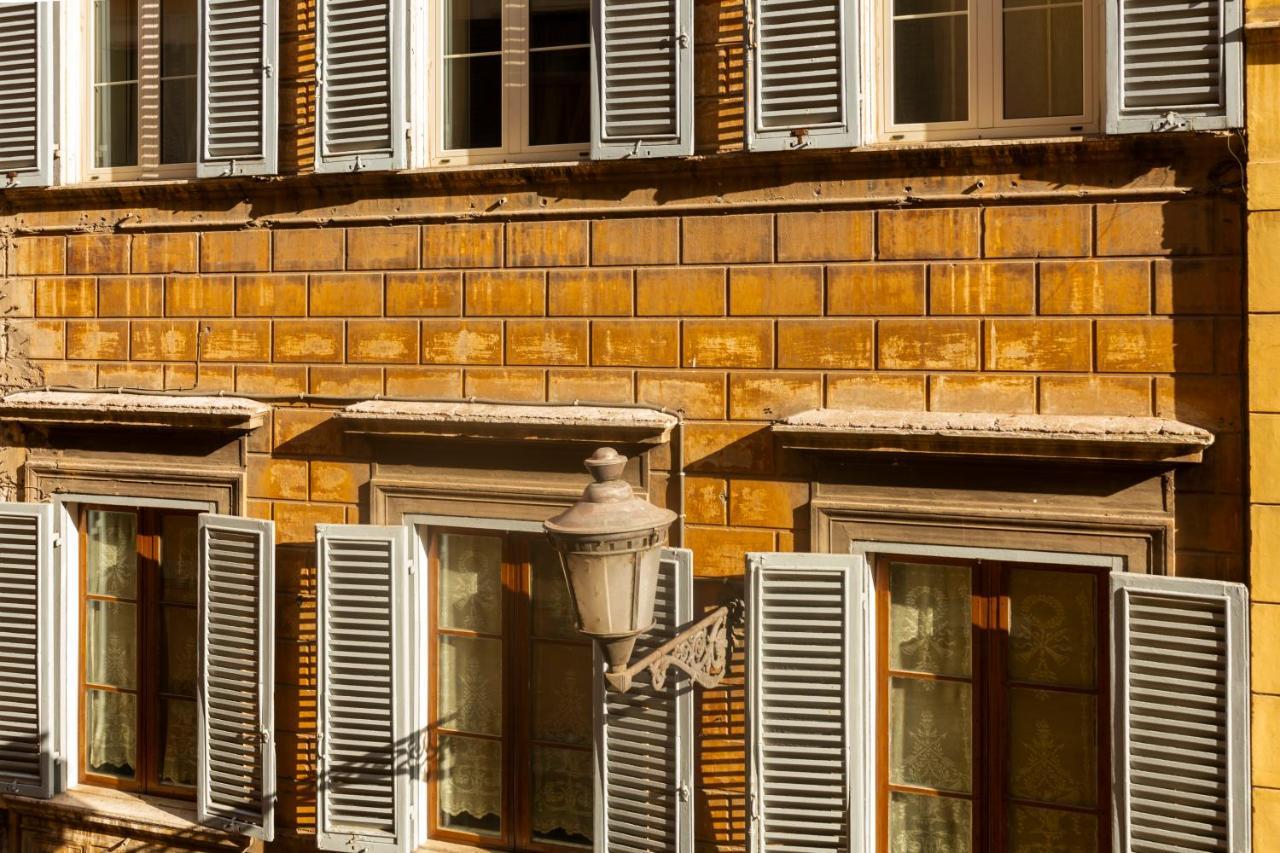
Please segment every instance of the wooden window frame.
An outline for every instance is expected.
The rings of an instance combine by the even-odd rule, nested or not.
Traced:
[[[428,669],[426,675],[429,685],[427,769],[428,773],[428,831],[430,839],[457,842],[492,850],[556,853],[585,849],[579,846],[560,845],[534,839],[532,827],[532,776],[530,771],[533,746],[545,745],[530,736],[531,716],[512,713],[512,709],[531,708],[533,630],[532,625],[532,559],[530,546],[538,534],[485,528],[431,527],[427,536],[429,600],[428,629]],[[455,733],[439,727],[437,676],[440,670],[438,637],[453,636],[500,639],[502,646],[502,723],[500,736],[458,732],[463,736],[501,742],[503,785],[501,831],[498,836],[464,832],[439,826],[438,749],[440,736]],[[440,627],[438,599],[441,571],[439,552],[440,536],[453,535],[498,537],[502,542],[502,633],[500,637],[480,632]],[[537,638],[541,642],[552,642],[589,647],[589,639]],[[550,746],[592,753],[593,745],[578,746],[546,742]]]
[[[889,623],[890,611],[889,568],[891,563],[963,566],[972,568],[972,645],[970,677],[928,676],[931,680],[972,683],[973,760],[971,774],[972,850],[990,853],[1007,850],[1009,804],[1023,804],[1006,797],[1010,741],[1008,735],[1008,690],[1016,686],[1096,696],[1096,802],[1093,809],[1026,802],[1055,809],[1096,816],[1098,829],[1097,853],[1111,853],[1111,813],[1110,644],[1109,571],[1104,568],[995,560],[895,555],[876,556],[874,577],[876,657],[875,664],[876,822],[876,851],[889,852],[889,797],[892,789],[931,797],[935,790],[889,784],[889,678],[896,673],[889,668]],[[1087,574],[1095,578],[1097,607],[1095,635],[1096,683],[1094,690],[1013,682],[1006,677],[1010,618],[1008,579],[1010,570],[1036,570]]]
[[[163,516],[199,516],[197,511],[90,503],[80,505],[77,514],[80,595],[79,618],[79,680],[78,714],[80,782],[94,786],[194,801],[199,784],[188,787],[166,785],[160,782],[160,764],[164,749],[157,741],[164,730],[162,704],[169,696],[160,689],[160,663],[166,659],[165,636],[161,622],[160,565]],[[137,651],[135,656],[138,669],[135,690],[129,691],[87,682],[87,607],[90,600],[132,601],[136,608]],[[86,729],[86,696],[89,688],[111,692],[133,693],[137,698],[137,767],[133,780],[91,773],[88,762],[89,741]],[[137,589],[135,600],[88,593],[87,581],[88,543],[88,515],[91,511],[131,513],[136,516]],[[198,602],[168,604],[198,611]]]

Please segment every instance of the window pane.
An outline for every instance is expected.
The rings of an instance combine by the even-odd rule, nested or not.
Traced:
[[[161,162],[165,164],[193,163],[196,159],[197,99],[197,79],[192,77],[161,81]]]
[[[964,853],[972,846],[971,807],[970,801],[953,798],[924,796],[898,792],[891,792],[889,821],[890,847],[891,853]]]
[[[475,631],[490,634],[502,634],[502,541],[501,537],[458,534],[442,534],[439,541],[440,585],[439,617],[440,627]]]
[[[889,777],[890,783],[965,793],[972,790],[971,752],[972,746],[971,685],[962,683],[894,677],[890,679],[889,712]]]
[[[1009,678],[1015,681],[1086,688],[1092,688],[1096,683],[1097,578],[1088,573],[1016,569],[1009,575],[1010,627]]]
[[[439,655],[437,717],[439,726],[448,729],[481,734],[500,735],[502,728],[502,646],[499,640],[465,637],[439,636]]]
[[[195,604],[198,567],[197,520],[195,516],[183,515],[166,515],[162,517],[160,549],[161,553],[161,599],[167,602]]]
[[[95,0],[95,83],[130,81],[137,80],[137,0]]]
[[[501,0],[448,0],[447,16],[448,20],[445,30],[445,54],[451,55],[500,51],[502,33]]]
[[[586,746],[591,744],[592,720],[592,647],[587,644],[571,644],[534,641],[532,657],[532,735],[533,739]]]
[[[1010,0],[1006,0],[1004,16],[1004,114],[1007,119],[1034,118],[1053,116],[1075,116],[1083,113],[1083,7],[1079,5],[1024,9],[1012,8]]]
[[[161,7],[162,44],[161,49],[161,75],[165,77],[197,75],[198,68],[197,49],[197,0],[165,0]]]
[[[532,750],[532,792],[533,834],[536,839],[553,843],[590,846],[592,837],[594,806],[593,802],[591,752],[587,750],[572,750],[541,746],[534,746]]]
[[[135,777],[137,725],[136,698],[134,694],[108,692],[90,689],[85,695],[86,762],[89,772],[129,779]]]
[[[1095,815],[1015,805],[1012,809],[1010,820],[1010,850],[1014,853],[1042,853],[1046,851],[1069,851],[1073,853],[1089,853],[1098,849],[1098,823]]]
[[[1097,761],[1096,734],[1097,730],[1096,701],[1094,696],[1054,691],[1014,688],[1009,691],[1010,722],[1009,791],[1013,798],[1038,802],[1089,807],[1096,803]]]
[[[943,16],[905,19],[896,16],[893,26],[893,61],[894,122],[902,124],[961,121],[968,119],[968,14],[956,14]],[[895,16],[910,14],[895,8]]]
[[[437,787],[439,808],[438,820],[440,827],[484,834],[497,834],[501,831],[502,793],[502,755],[501,742],[445,735],[440,737]]]
[[[589,0],[529,0],[530,47],[535,48],[568,45],[590,45],[590,9]]]
[[[445,59],[445,149],[458,149],[499,147],[502,143],[501,56]]]
[[[889,570],[890,612],[889,664],[894,670],[908,670],[963,677],[968,677],[971,669],[972,623],[971,570],[968,566],[892,563]]]
[[[547,542],[535,539],[531,545],[532,581],[532,631],[534,636],[545,638],[577,639],[582,638],[576,628],[576,618],[572,602],[558,556]]]
[[[198,658],[197,653],[197,615],[194,607],[166,606],[162,608],[163,641],[164,658],[161,664],[161,690],[166,693],[195,697]]]
[[[137,598],[137,518],[135,513],[91,510],[88,514],[87,544],[86,549],[87,592],[92,595],[108,595],[126,598]]]
[[[530,75],[529,110],[529,145],[541,145],[587,143],[590,138],[590,99],[589,48],[533,52],[529,54]]]
[[[131,690],[136,688],[137,674],[137,610],[135,604],[92,600],[86,602],[85,680],[90,683]]]
[[[132,166],[137,164],[137,85],[132,83],[101,86],[95,90],[95,166],[99,168]]]
[[[163,753],[161,760],[161,783],[166,785],[185,786],[194,786],[196,781],[197,763],[196,705],[194,701],[167,699],[163,702],[162,732]]]

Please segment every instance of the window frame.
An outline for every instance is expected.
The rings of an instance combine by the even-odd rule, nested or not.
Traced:
[[[912,123],[893,122],[894,66],[893,41],[893,0],[875,0],[871,11],[872,25],[867,28],[872,67],[867,80],[875,88],[872,138],[881,143],[889,143],[1028,138],[1040,136],[1072,136],[1101,133],[1105,79],[1105,14],[1097,0],[1081,0],[1083,15],[1083,112],[1077,115],[1021,119],[1003,119],[1004,10],[1000,0],[968,0],[968,76],[969,116],[965,121]]]

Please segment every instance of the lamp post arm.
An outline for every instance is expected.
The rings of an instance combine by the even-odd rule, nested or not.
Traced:
[[[657,691],[665,688],[670,668],[674,666],[685,673],[703,688],[714,688],[720,684],[728,668],[729,654],[734,631],[742,625],[745,609],[743,600],[737,599],[712,612],[636,661],[629,663],[624,669],[606,671],[605,678],[614,690],[625,693],[632,687],[634,677],[645,669],[649,670],[651,683]]]

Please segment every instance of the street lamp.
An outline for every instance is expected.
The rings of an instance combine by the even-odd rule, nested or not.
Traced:
[[[628,459],[612,448],[599,448],[584,462],[593,479],[577,503],[543,524],[546,532],[558,553],[575,610],[579,631],[599,644],[609,667],[605,678],[619,693],[628,691],[636,674],[648,667],[655,689],[662,689],[671,665],[683,670],[706,688],[719,684],[726,668],[730,623],[740,619],[741,604],[722,606],[635,662],[630,661],[638,637],[653,627],[661,550],[676,513],[656,507],[637,495],[622,477]]]

